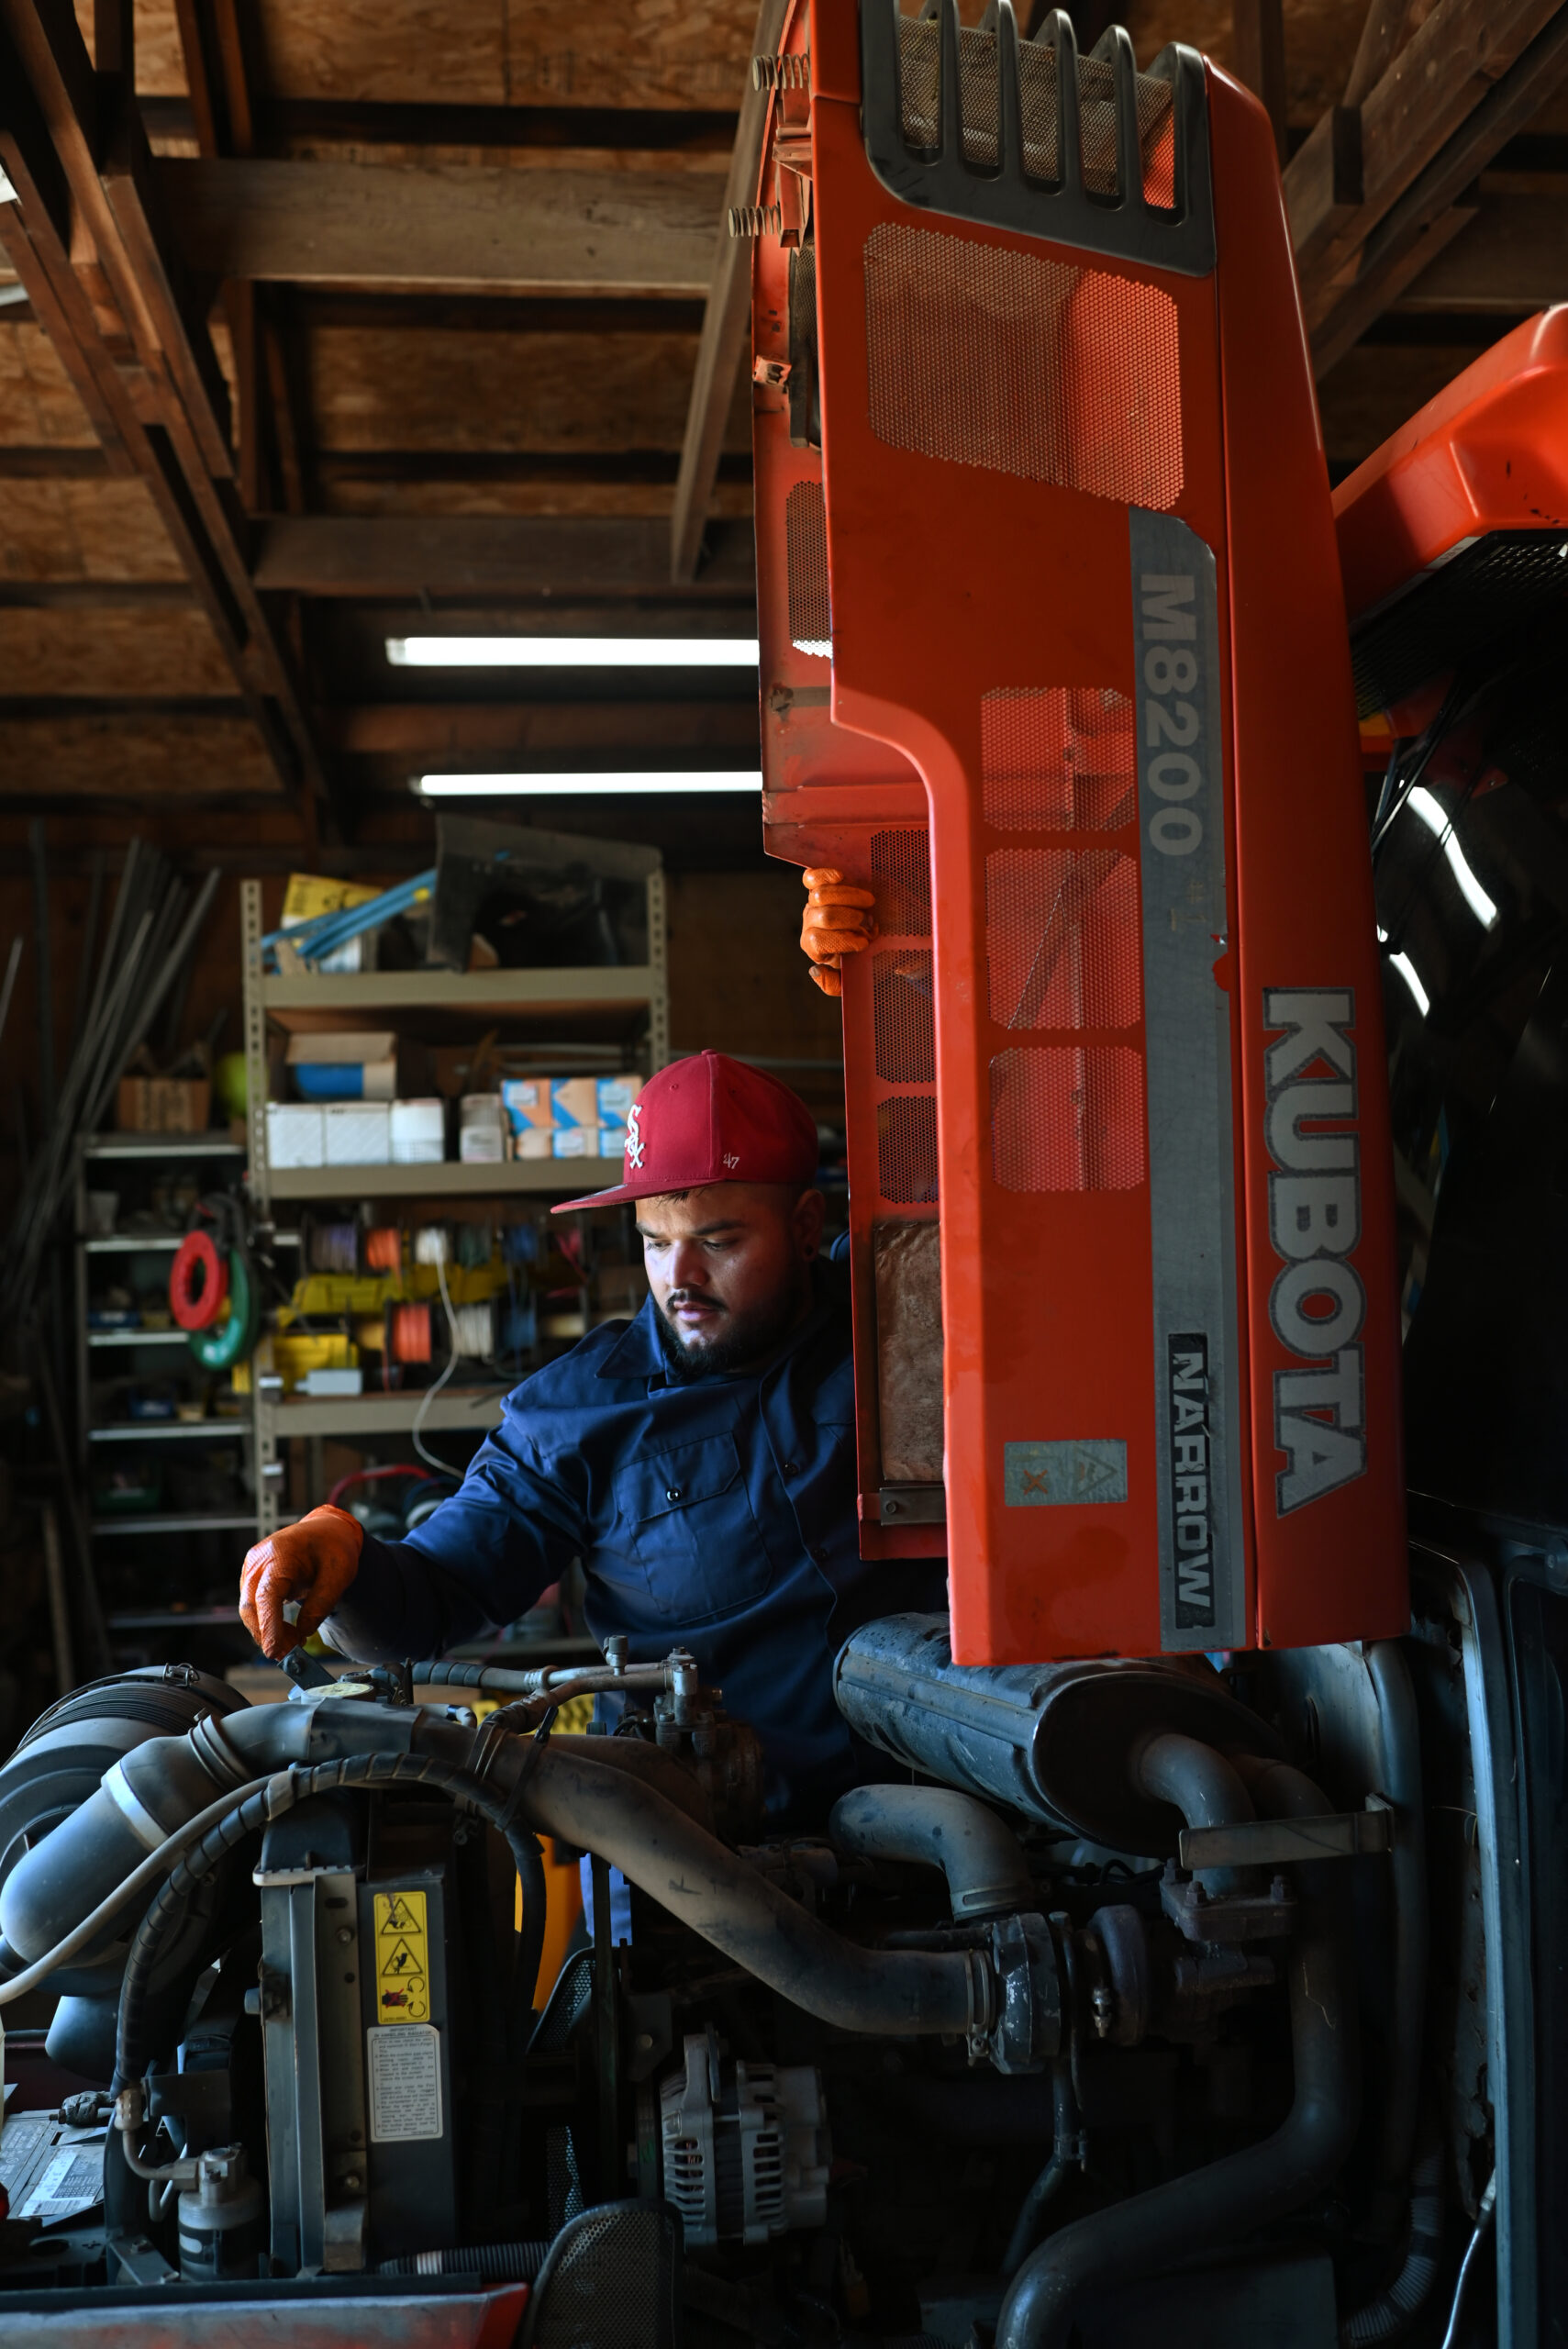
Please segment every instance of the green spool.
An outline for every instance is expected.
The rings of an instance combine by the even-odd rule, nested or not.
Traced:
[[[193,1356],[205,1370],[227,1371],[251,1353],[255,1344],[260,1320],[257,1293],[246,1258],[239,1250],[230,1250],[228,1258],[229,1309],[222,1319],[207,1330],[191,1332],[188,1341]]]

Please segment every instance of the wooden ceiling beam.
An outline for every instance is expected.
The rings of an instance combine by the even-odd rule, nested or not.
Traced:
[[[306,97],[256,94],[251,101],[257,147],[275,151],[289,142],[467,150],[526,149],[583,152],[729,154],[736,128],[735,110],[373,101],[334,95]],[[167,138],[201,137],[195,89],[189,99],[177,95],[143,96],[140,102],[150,133]]]
[[[677,585],[695,576],[740,362],[748,338],[752,253],[751,242],[730,237],[728,222],[731,209],[755,203],[769,98],[748,75],[716,235],[710,235],[711,258],[704,319],[689,404],[671,528],[670,574]],[[753,57],[772,57],[777,53],[786,12],[784,0],[761,0],[753,39]]]
[[[1435,151],[1425,139],[1416,142],[1429,154],[1424,168],[1411,174],[1380,215],[1350,262],[1314,287],[1304,286],[1304,305],[1316,373],[1324,377],[1374,318],[1407,291],[1472,223],[1479,200],[1473,185],[1481,173],[1568,76],[1568,6],[1560,2],[1544,25],[1493,82],[1481,82],[1475,102]],[[1424,25],[1390,72],[1396,72],[1428,28]],[[1468,0],[1439,0],[1439,7],[1468,4]]]
[[[1427,18],[1385,67],[1359,106],[1336,106],[1326,111],[1284,173],[1284,193],[1309,331],[1323,322],[1358,274],[1357,257],[1407,192],[1434,166],[1562,12],[1564,0],[1438,0]],[[1429,226],[1445,206],[1436,206],[1421,227]]]
[[[639,759],[648,752],[721,752],[754,762],[760,751],[760,726],[755,696],[741,700],[623,702],[383,703],[341,707],[323,714],[336,749],[353,755],[473,757],[520,751],[540,761],[584,754],[612,754]]]
[[[189,264],[216,279],[539,295],[580,292],[689,299],[707,291],[713,239],[713,184],[706,174],[453,168],[332,161],[178,158],[160,160],[157,170]]]
[[[21,199],[0,206],[0,237],[72,382],[82,389],[112,458],[117,451],[142,479],[209,618],[281,784],[295,798],[308,834],[330,787],[300,694],[292,652],[250,579],[247,527],[234,485],[226,395],[204,317],[184,277],[185,264],[161,214],[162,199],[128,76],[95,76],[72,12],[59,0],[0,0],[0,81],[6,96],[0,155]]]
[[[259,589],[372,601],[428,596],[558,599],[577,596],[653,596],[669,587],[669,525],[659,518],[357,518],[310,516],[267,520],[259,525],[254,578]],[[694,592],[732,598],[753,592],[754,544],[751,520],[710,524],[708,559]]]
[[[1400,300],[1406,313],[1462,313],[1516,317],[1534,313],[1563,299],[1568,222],[1561,195],[1483,193],[1478,206],[1451,246],[1416,275]]]

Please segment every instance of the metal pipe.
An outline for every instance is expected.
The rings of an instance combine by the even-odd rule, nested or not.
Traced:
[[[1254,1818],[1254,1806],[1236,1769],[1211,1747],[1182,1733],[1163,1731],[1147,1739],[1133,1751],[1129,1774],[1137,1791],[1175,1807],[1189,1828],[1230,1824]],[[1194,1871],[1197,1880],[1209,1894],[1218,1894],[1236,1887],[1243,1872],[1229,1867]]]
[[[940,1869],[947,1882],[952,1918],[958,1921],[1038,1907],[1032,1874],[1018,1840],[996,1814],[973,1797],[951,1789],[885,1786],[861,1787],[839,1798],[828,1819],[828,1839],[848,1856],[917,1863]]]
[[[1300,1930],[1287,1965],[1296,2101],[1284,2124],[1264,2142],[1077,2222],[1053,2235],[1020,2269],[1003,2301],[995,2349],[1064,2349],[1081,2298],[1234,2240],[1289,2214],[1331,2182],[1353,2142],[1360,2110],[1354,1978],[1346,1925],[1335,1895],[1303,1890]],[[1271,1774],[1260,1784],[1265,1810],[1306,1788],[1319,1815],[1329,1808],[1323,1795],[1295,1771]]]
[[[1390,1859],[1392,1895],[1392,1991],[1376,2163],[1377,2185],[1389,2195],[1403,2194],[1410,2172],[1420,2097],[1429,1933],[1424,1826],[1425,1799],[1418,1717],[1408,1670],[1397,1641],[1372,1643],[1364,1657],[1378,1705],[1382,1765],[1381,1792],[1393,1809],[1394,1842]]]

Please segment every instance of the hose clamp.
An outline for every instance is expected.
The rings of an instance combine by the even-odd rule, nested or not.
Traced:
[[[519,1760],[517,1775],[494,1823],[501,1833],[507,1834],[517,1819],[527,1786],[537,1770],[561,1708],[550,1703],[538,1724]],[[477,1738],[468,1774],[483,1786],[487,1782],[503,1742],[517,1733],[512,1725],[513,1708],[502,1708],[489,1717]]]

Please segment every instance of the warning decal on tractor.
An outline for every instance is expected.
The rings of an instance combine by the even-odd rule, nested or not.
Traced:
[[[376,2018],[382,2024],[422,2024],[429,2021],[429,1977],[426,1892],[415,1890],[374,1894]]]

